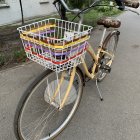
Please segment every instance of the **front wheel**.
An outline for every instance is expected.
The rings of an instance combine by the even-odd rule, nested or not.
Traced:
[[[18,139],[23,140],[48,140],[52,139],[58,135],[66,126],[70,121],[75,113],[77,109],[81,99],[83,88],[83,81],[81,73],[77,68],[75,75],[71,90],[70,91],[69,95],[62,109],[59,108],[61,102],[65,95],[66,90],[70,81],[70,79],[71,71],[67,71],[58,73],[48,70],[41,74],[26,91],[20,101],[19,105],[17,109],[17,113],[15,117],[15,131],[18,137]],[[57,90],[58,94],[57,94],[54,99],[54,92],[55,94]],[[58,88],[58,84],[60,84],[59,91]],[[52,100],[52,103],[49,102]],[[63,74],[63,79],[62,77]]]
[[[112,63],[113,62],[116,50],[119,38],[119,33],[120,32],[116,31],[112,33],[107,36],[103,44],[103,50],[108,53],[101,53],[101,59],[100,61],[101,65],[106,65],[110,67],[111,67]],[[98,80],[99,83],[101,81],[106,77],[107,73],[103,71],[103,70],[99,68],[97,80]],[[112,55],[109,55],[110,54]]]

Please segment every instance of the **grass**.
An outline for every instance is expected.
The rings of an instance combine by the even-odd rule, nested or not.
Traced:
[[[21,48],[19,49],[17,51],[17,49],[13,51],[13,56],[14,62],[18,63],[25,62],[26,62],[27,58],[26,59],[26,54],[23,48]]]
[[[84,15],[84,19],[83,24],[90,25],[90,26],[94,26],[94,27],[98,24],[96,24],[98,19],[105,16],[116,16],[120,14],[121,13],[120,10],[115,9],[105,8],[101,7],[103,8],[95,9],[97,10],[92,10],[87,13]],[[68,17],[71,21],[72,20],[74,16],[70,14],[69,13]],[[74,20],[77,22],[78,22],[78,19]]]
[[[13,65],[20,63],[26,62],[27,60],[27,59],[24,49],[20,47],[20,49],[18,48],[13,48],[13,50],[9,52],[1,52],[0,55],[0,68],[2,68],[3,66],[7,66],[6,67],[10,64],[15,64]]]
[[[4,65],[5,63],[5,56],[2,54],[0,54],[0,67]]]

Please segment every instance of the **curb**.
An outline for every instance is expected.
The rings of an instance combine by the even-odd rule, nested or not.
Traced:
[[[19,66],[10,67],[12,68],[7,68],[3,70],[0,70],[0,74],[1,73],[12,70],[20,68],[30,64],[34,62],[31,61],[30,62],[26,62],[18,65]]]

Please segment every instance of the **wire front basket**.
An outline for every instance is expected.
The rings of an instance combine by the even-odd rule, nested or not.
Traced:
[[[87,41],[90,37],[90,35],[92,28],[91,26],[83,25],[84,24],[80,25],[78,23],[71,22],[62,20],[60,19],[59,19],[52,18],[37,22],[24,26],[18,28],[20,35],[27,57],[33,61],[34,61],[47,68],[58,72],[69,69],[76,66],[81,63],[81,61],[80,57],[85,57],[86,50],[88,46]],[[81,27],[79,32],[78,30],[79,26]]]

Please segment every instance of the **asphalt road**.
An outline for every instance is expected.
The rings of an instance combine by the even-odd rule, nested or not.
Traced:
[[[84,90],[82,101],[78,110],[76,114],[72,120],[70,124],[56,140],[140,140],[140,34],[139,36],[140,28],[140,17],[134,14],[128,12],[123,14],[119,17],[122,21],[122,25],[120,29],[121,33],[120,39],[115,60],[112,69],[112,71],[100,85],[100,87],[103,93],[104,101],[102,102],[99,100],[97,92],[94,81],[88,82]],[[13,120],[16,108],[19,100],[24,91],[34,78],[37,75],[44,69],[37,64],[31,63],[20,67],[0,72],[0,140],[16,140],[13,131]],[[101,35],[101,30],[96,30],[92,37],[94,43],[99,41],[99,35]]]

